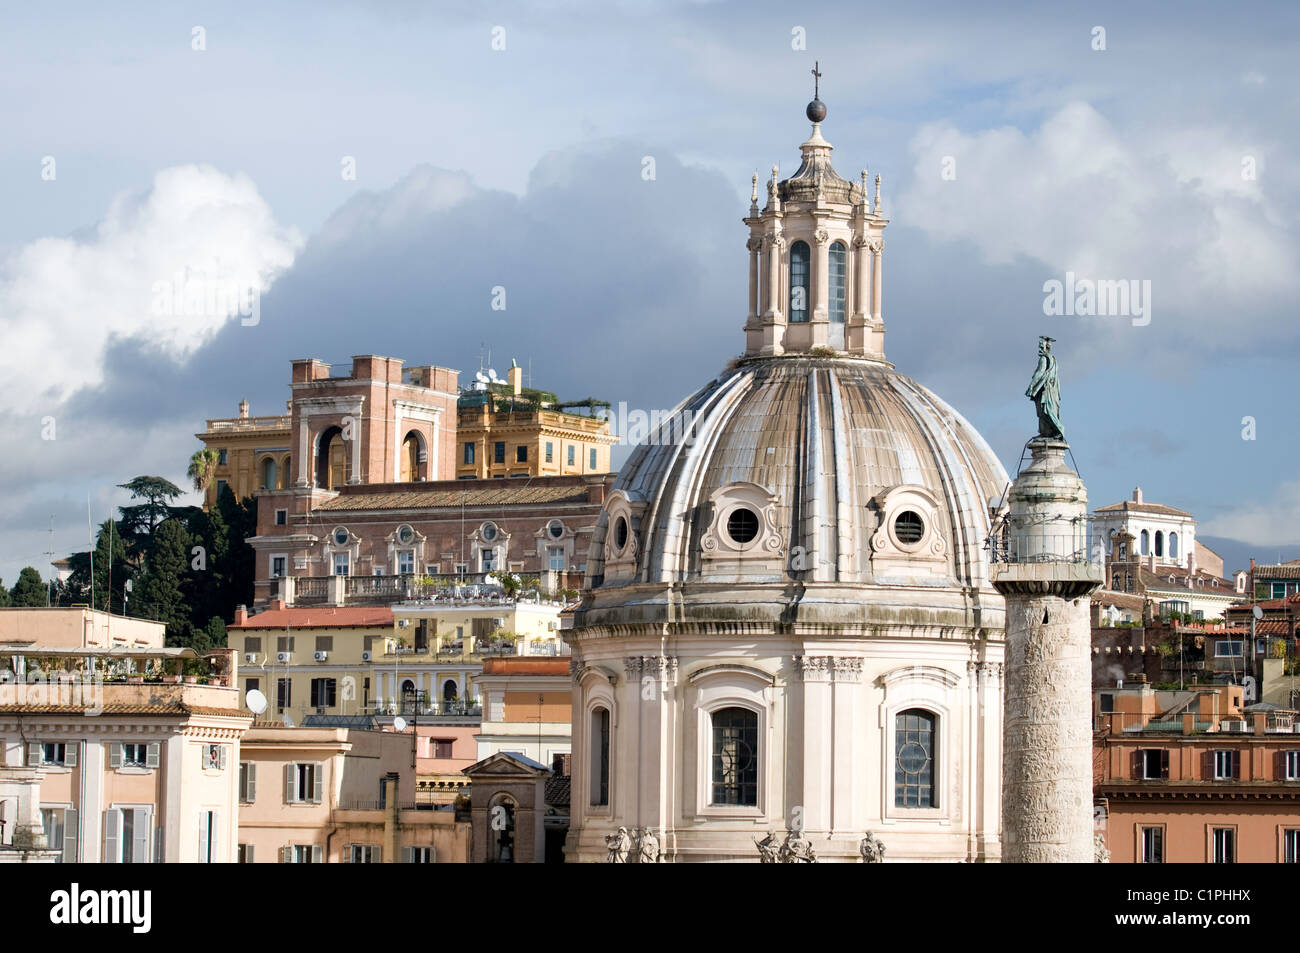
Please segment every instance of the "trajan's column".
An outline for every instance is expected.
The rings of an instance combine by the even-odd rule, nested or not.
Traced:
[[[1059,386],[1050,338],[1041,338],[1038,365],[1027,393],[1038,409],[1039,434],[1026,445],[1032,458],[1011,483],[1003,524],[993,537],[992,583],[1006,599],[1006,641],[1002,776],[1002,862],[1092,862],[1095,856],[1092,826],[1091,687],[1089,595],[1103,582],[1103,569],[1089,561],[1087,547],[1087,495],[1080,477],[1066,462],[1067,445],[1060,420]]]

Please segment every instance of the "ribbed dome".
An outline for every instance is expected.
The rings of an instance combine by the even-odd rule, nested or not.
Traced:
[[[989,585],[985,540],[989,531],[989,502],[1002,496],[1008,478],[997,457],[969,423],[931,392],[879,361],[788,356],[741,361],[678,406],[671,421],[636,449],[622,469],[595,532],[587,573],[594,591],[579,624],[667,621],[693,617],[763,619],[815,618],[822,622],[866,622],[876,617],[860,603],[878,602],[967,610],[950,624],[970,626],[971,600],[951,597],[958,592],[1001,604]],[[755,511],[759,520],[743,515],[728,526],[728,507]],[[746,553],[730,534],[759,534]]]

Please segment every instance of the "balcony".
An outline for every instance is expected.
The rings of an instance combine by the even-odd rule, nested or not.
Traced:
[[[216,419],[207,419],[206,424],[207,432],[211,434],[219,433],[224,434],[279,429],[289,431],[291,424],[291,418],[287,415],[243,417]]]
[[[517,601],[517,597],[509,595],[489,574],[400,574],[402,575],[296,576],[277,577],[270,580],[270,599],[283,599],[286,605],[387,605],[406,603],[417,605],[461,604],[508,605]],[[523,598],[549,602],[554,601],[545,595],[530,593]]]

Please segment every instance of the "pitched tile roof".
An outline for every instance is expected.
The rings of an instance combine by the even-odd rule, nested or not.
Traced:
[[[503,480],[498,482],[503,485],[460,489],[416,489],[378,493],[344,493],[315,507],[314,512],[342,512],[403,509],[428,509],[531,504],[588,503],[588,487],[584,484],[547,485],[525,480]]]
[[[1166,505],[1149,503],[1138,503],[1131,500],[1099,507],[1095,512],[1102,513],[1122,512],[1127,511],[1192,518],[1192,514]]]
[[[0,714],[62,714],[85,715],[94,712],[101,716],[156,716],[187,717],[192,715],[219,716],[252,719],[251,713],[237,709],[190,705],[180,703],[158,705],[107,704],[99,708],[81,705],[0,705]]]
[[[1285,579],[1300,578],[1300,561],[1271,565],[1261,565],[1257,564],[1254,568],[1256,578]]]
[[[389,606],[356,606],[352,607],[287,607],[267,610],[249,617],[243,624],[231,624],[226,628],[239,630],[260,629],[368,627],[392,627],[394,616]]]

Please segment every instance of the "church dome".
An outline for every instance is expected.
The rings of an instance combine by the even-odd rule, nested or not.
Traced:
[[[681,404],[633,453],[622,469],[596,527],[588,568],[592,599],[581,624],[653,623],[704,618],[770,626],[777,621],[910,626],[923,620],[910,609],[939,609],[921,625],[971,627],[973,610],[1001,605],[990,585],[984,542],[990,530],[989,506],[1007,486],[1007,475],[994,453],[970,424],[937,396],[883,362],[858,358],[788,355],[740,361]]]

